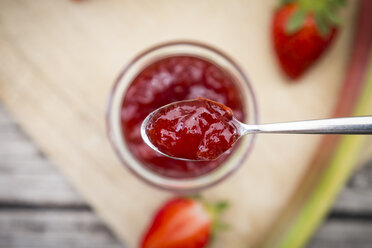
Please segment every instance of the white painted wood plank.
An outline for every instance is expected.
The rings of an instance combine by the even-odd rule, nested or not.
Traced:
[[[124,246],[120,244],[103,223],[92,212],[68,211],[47,211],[43,210],[37,211],[20,211],[0,211],[0,247],[13,248],[95,248],[123,248]]]
[[[372,214],[372,160],[365,165],[357,170],[355,174],[352,176],[347,185],[342,191],[334,205],[333,210],[345,212],[357,213],[362,212],[368,212]]]
[[[349,220],[350,221],[340,220],[328,220],[317,232],[316,234],[309,244],[307,248],[328,248],[332,247],[337,248],[368,248],[372,247],[372,222],[364,222]]]
[[[41,154],[39,150],[21,130],[0,104],[0,198],[0,202],[16,204],[39,205],[85,205],[84,201],[80,195],[75,191],[67,181],[50,162]]]
[[[5,202],[38,205],[86,205],[79,194],[76,193],[61,175],[60,173],[55,172],[54,174],[44,175],[36,176],[38,175],[15,175],[11,176],[5,175],[0,175],[0,201]]]
[[[8,114],[3,107],[0,101],[0,127],[2,127],[6,125],[12,124],[14,123],[10,117],[9,118]]]
[[[339,211],[356,213],[359,212],[368,212],[372,213],[372,188],[370,185],[368,189],[360,189],[350,188],[348,187],[343,190],[334,205],[333,210]]]

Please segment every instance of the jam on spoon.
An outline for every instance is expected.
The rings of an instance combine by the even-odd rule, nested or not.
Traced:
[[[219,103],[203,98],[198,98],[194,100],[177,102],[163,106],[150,114],[143,122],[141,128],[141,135],[145,142],[153,149],[169,157],[186,160],[213,160],[217,158],[226,151],[230,149],[233,145],[241,136],[254,133],[276,133],[299,134],[372,134],[372,116],[365,116],[298,121],[256,125],[245,124],[239,121],[234,117],[231,109]]]
[[[194,100],[176,102],[165,106],[159,109],[152,114],[145,127],[146,135],[151,143],[161,152],[169,156],[185,159],[192,160],[208,161],[217,159],[220,155],[229,150],[240,136],[237,125],[233,117],[233,113],[231,109],[221,104],[214,101],[199,97]]]

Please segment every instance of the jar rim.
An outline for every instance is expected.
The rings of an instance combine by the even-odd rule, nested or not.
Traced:
[[[245,114],[249,119],[248,123],[253,124],[258,124],[258,109],[255,94],[253,88],[245,74],[233,60],[221,51],[208,45],[199,42],[191,41],[172,41],[153,46],[141,52],[129,62],[127,66],[120,73],[116,80],[109,97],[106,110],[106,129],[109,140],[117,155],[123,164],[136,176],[152,186],[174,192],[181,193],[195,193],[220,182],[233,173],[246,160],[254,145],[255,138],[254,134],[243,138],[230,155],[218,167],[207,173],[196,177],[184,178],[177,178],[162,176],[140,164],[142,163],[132,155],[127,146],[121,127],[121,109],[126,90],[136,76],[147,66],[165,57],[185,55],[196,56],[210,61],[224,69],[234,78],[234,82],[238,88],[243,88]]]

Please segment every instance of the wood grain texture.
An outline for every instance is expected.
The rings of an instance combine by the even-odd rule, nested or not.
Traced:
[[[236,59],[248,73],[255,86],[260,106],[263,122],[327,117],[333,106],[340,84],[351,38],[353,3],[344,14],[345,26],[337,40],[325,57],[295,86],[287,83],[280,73],[273,57],[269,41],[269,32],[262,32],[269,29],[271,10],[275,4],[275,0],[269,0],[259,4],[255,1],[148,1],[124,1],[120,0],[104,1],[87,1],[77,4],[67,1],[2,0],[0,6],[0,99],[28,134],[74,184],[94,208],[121,238],[133,246],[138,242],[138,236],[154,210],[169,194],[155,190],[143,184],[123,169],[108,143],[105,133],[104,116],[106,101],[116,76],[124,65],[137,53],[147,47],[159,42],[175,39],[192,39],[202,41],[219,47]],[[248,163],[229,179],[205,193],[208,199],[226,198],[233,204],[226,216],[235,231],[222,235],[215,247],[241,247],[258,239],[272,221],[278,211],[285,205],[319,140],[319,136],[261,136]]]
[[[353,176],[349,181],[347,185],[338,198],[335,204],[335,210],[342,212],[355,213],[355,214],[362,213],[372,213],[372,161],[368,161],[370,162],[365,163],[362,168],[358,168]]]
[[[0,108],[0,202],[4,203],[8,202],[12,204],[26,204],[31,205],[35,204],[42,205],[65,205],[65,204],[77,206],[83,205],[84,201],[71,187],[67,182],[65,178],[58,173],[56,168],[52,167],[50,162],[25,135],[11,118],[5,112],[1,105]]]
[[[91,212],[61,211],[45,211],[45,208],[38,211],[16,210],[0,211],[0,243],[1,247],[14,248],[45,248],[49,247],[58,248],[79,248],[83,247],[90,248],[99,248],[103,247],[110,248],[123,248],[124,246],[117,241],[108,230],[106,226]]]
[[[352,220],[328,220],[317,232],[313,240],[309,243],[308,248],[327,248],[331,247],[360,248],[367,248],[371,247],[372,241],[372,221],[364,222]]]

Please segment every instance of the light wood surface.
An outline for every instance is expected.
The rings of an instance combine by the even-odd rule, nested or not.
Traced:
[[[0,247],[15,248],[57,248],[61,247],[78,248],[93,248],[98,247],[114,248],[125,247],[102,222],[82,198],[55,167],[22,131],[0,104]],[[352,177],[336,202],[328,218],[311,241],[308,247],[313,248],[331,247],[348,248],[358,248],[369,247],[372,241],[372,160],[361,169]]]
[[[270,17],[275,1],[221,1],[124,1],[120,0],[104,1],[94,0],[77,4],[69,1],[32,0],[1,0],[0,8],[0,99],[28,134],[72,182],[85,198],[121,239],[126,240],[130,246],[134,247],[145,224],[149,219],[154,208],[169,195],[144,185],[123,168],[108,143],[105,133],[104,115],[106,102],[114,80],[122,67],[138,52],[156,43],[176,39],[192,39],[208,43],[222,49],[236,59],[247,72],[256,89],[263,122],[327,117],[331,111],[340,87],[350,45],[353,21],[353,2],[344,14],[345,24],[340,35],[326,56],[296,85],[287,84],[281,74],[272,55],[269,37]],[[237,173],[224,182],[204,194],[211,199],[228,199],[232,206],[225,216],[234,231],[220,236],[216,247],[242,247],[257,240],[270,225],[279,210],[286,204],[319,140],[319,136],[284,135],[278,136],[267,135],[259,138],[251,158]]]

